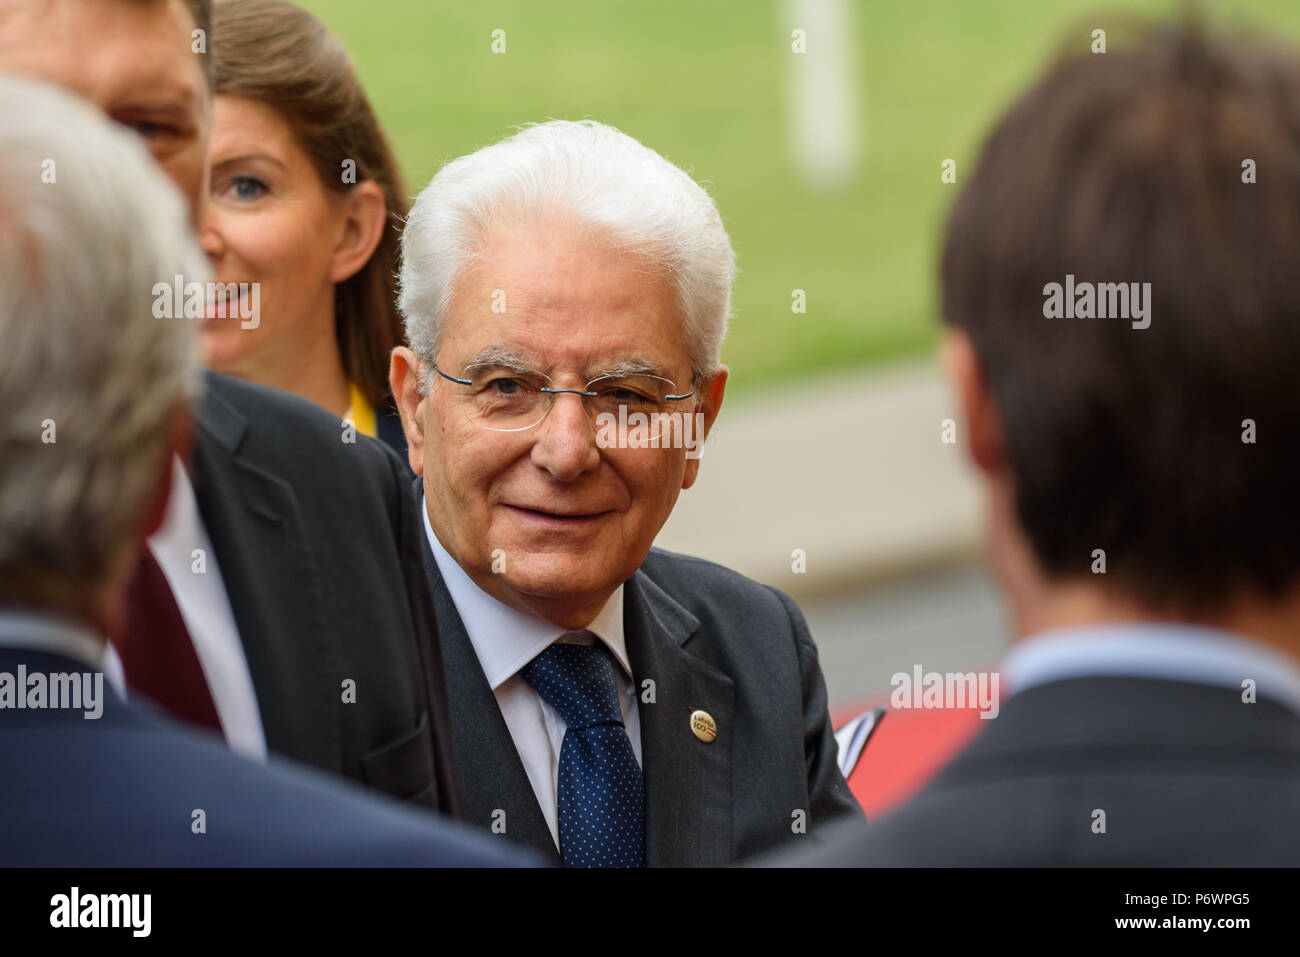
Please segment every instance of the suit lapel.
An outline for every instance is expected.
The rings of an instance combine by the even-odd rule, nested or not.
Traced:
[[[647,815],[647,859],[649,866],[724,865],[733,863],[731,769],[731,738],[734,733],[734,682],[688,651],[689,640],[699,627],[699,621],[639,570],[624,586],[626,644],[638,691]],[[707,711],[717,724],[717,738],[710,743],[701,742],[691,730],[690,717],[695,710]],[[647,680],[653,681],[653,702],[649,701]]]
[[[424,534],[425,554],[443,653],[456,768],[460,786],[460,819],[477,826],[490,828],[504,810],[506,835],[510,840],[531,847],[559,863],[559,854],[511,735],[460,616],[440,574],[433,553]],[[425,508],[420,479],[415,480],[421,508]]]
[[[319,611],[322,605],[317,576],[300,509],[291,485],[238,454],[249,423],[213,389],[211,379],[196,415],[198,424],[193,461],[193,482],[200,513],[214,548],[249,666],[268,748],[325,769],[341,770],[337,674]]]

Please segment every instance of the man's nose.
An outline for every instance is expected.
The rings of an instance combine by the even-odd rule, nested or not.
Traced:
[[[220,259],[225,250],[225,241],[220,229],[219,215],[210,206],[204,216],[204,220],[199,236],[200,248],[214,264]]]
[[[600,460],[593,424],[587,412],[582,395],[570,391],[551,395],[551,410],[537,427],[539,433],[530,454],[534,465],[546,470],[558,481],[571,481],[584,473],[598,467]]]

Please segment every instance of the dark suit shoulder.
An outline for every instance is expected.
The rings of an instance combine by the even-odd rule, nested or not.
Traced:
[[[639,570],[692,613],[715,608],[734,609],[738,605],[752,606],[758,613],[787,617],[796,606],[780,589],[756,581],[720,564],[704,559],[653,547]]]
[[[1295,825],[1294,808],[1300,801],[1300,716],[1270,700],[1245,705],[1234,688],[1152,678],[1100,676],[1074,678],[1035,686],[1009,697],[996,717],[917,796],[864,829],[832,835],[814,851],[783,863],[810,866],[1295,866],[1300,863],[1300,826]]]
[[[101,722],[42,721],[42,734],[0,734],[0,799],[7,812],[0,826],[0,864],[52,866],[515,866],[532,862],[500,840],[475,833],[427,813],[421,813],[305,767],[275,758],[265,766],[229,753],[218,740],[183,729],[148,712],[116,701]]]
[[[339,419],[326,409],[293,393],[209,372],[204,377],[205,392],[199,410],[199,423],[228,445],[237,443],[240,455],[291,481],[318,478],[321,468],[341,472],[344,479],[367,473],[386,480],[407,475],[405,466],[384,443],[358,433],[346,434]]]

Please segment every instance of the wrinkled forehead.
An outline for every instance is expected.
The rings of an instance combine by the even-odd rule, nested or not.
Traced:
[[[84,97],[109,113],[120,106],[159,106],[199,113],[207,109],[209,98],[203,55],[195,52],[194,21],[184,0],[0,0],[0,71],[17,72],[41,78]]]
[[[446,362],[463,365],[488,362],[554,376],[560,372],[588,379],[615,373],[649,373],[675,381],[689,376],[691,358],[683,313],[672,276],[635,251],[597,235],[539,224],[521,224],[493,235],[464,267],[445,321],[440,349]]]

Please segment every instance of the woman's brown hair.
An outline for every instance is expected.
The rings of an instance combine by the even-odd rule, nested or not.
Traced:
[[[271,106],[283,116],[327,189],[343,195],[356,183],[372,180],[382,189],[390,221],[372,257],[358,273],[336,286],[335,326],[344,371],[366,400],[379,411],[389,408],[388,368],[390,351],[402,342],[402,329],[394,298],[401,223],[407,211],[406,195],[397,163],[343,47],[314,16],[284,0],[218,0],[213,6],[212,52],[215,94],[242,97]],[[349,160],[355,164],[354,176],[346,176]]]

